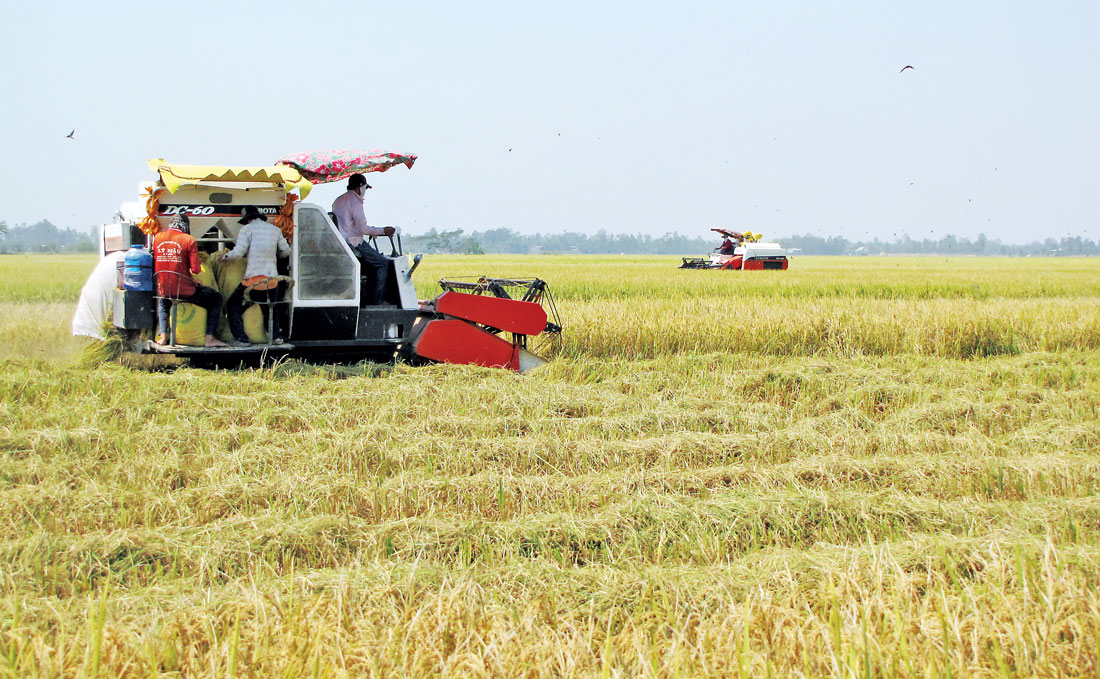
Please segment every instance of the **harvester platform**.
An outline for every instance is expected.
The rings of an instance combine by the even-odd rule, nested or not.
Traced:
[[[560,339],[561,327],[553,300],[545,283],[538,279],[500,279],[481,277],[472,281],[441,280],[440,285],[444,292],[432,301],[423,303],[421,307],[422,316],[405,351],[411,355],[435,361],[506,368],[522,372],[545,363],[544,359],[528,348],[528,340],[532,337],[544,338],[539,350],[545,350],[551,343]]]
[[[145,353],[159,353],[176,355],[182,357],[209,356],[226,356],[239,355],[243,356],[261,353],[265,353],[276,356],[289,353],[295,349],[294,345],[288,343],[278,344],[251,344],[247,346],[238,346],[215,347],[180,345],[164,345],[148,340]]]

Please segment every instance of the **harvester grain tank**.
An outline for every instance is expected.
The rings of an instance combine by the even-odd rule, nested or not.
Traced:
[[[422,255],[410,259],[403,251],[400,228],[394,236],[374,238],[372,243],[385,257],[390,271],[382,305],[366,304],[367,276],[326,208],[305,201],[314,183],[342,180],[354,172],[383,171],[401,163],[411,167],[416,155],[342,151],[344,158],[334,161],[329,153],[319,168],[288,162],[262,167],[196,166],[149,160],[157,178],[141,185],[142,201],[124,203],[114,222],[101,227],[101,269],[112,267],[132,247],[149,247],[153,236],[178,214],[187,215],[202,257],[204,284],[219,288],[226,299],[240,281],[241,267],[234,272],[213,255],[233,245],[242,226],[237,222],[246,206],[253,205],[283,232],[292,247],[289,260],[279,273],[289,292],[272,307],[289,326],[286,342],[278,344],[264,330],[259,308],[250,309],[245,318],[252,344],[244,347],[206,347],[178,332],[175,343],[153,342],[156,325],[156,290],[105,287],[106,275],[95,272],[86,284],[73,326],[75,334],[90,334],[108,319],[91,317],[113,306],[110,324],[129,352],[182,356],[199,365],[234,365],[287,356],[319,361],[391,360],[399,355],[410,361],[464,363],[523,371],[546,362],[537,353],[560,340],[561,325],[548,288],[543,280],[479,277],[467,282],[440,280],[444,292],[432,301],[418,301],[412,277]],[[178,326],[193,322],[198,309],[182,301],[174,304]]]

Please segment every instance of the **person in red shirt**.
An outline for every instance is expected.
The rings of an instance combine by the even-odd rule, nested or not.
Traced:
[[[228,345],[214,336],[218,323],[223,300],[221,294],[212,288],[200,285],[194,281],[192,275],[201,272],[201,264],[195,239],[189,234],[189,218],[181,213],[175,217],[168,228],[155,235],[153,246],[154,274],[158,291],[158,344],[166,344],[171,300],[176,300],[197,305],[207,310],[205,347],[224,347]]]

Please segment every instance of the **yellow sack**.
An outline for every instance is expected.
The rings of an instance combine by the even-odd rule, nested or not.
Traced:
[[[195,346],[205,346],[205,332],[207,313],[205,309],[197,305],[186,303],[178,303],[176,325],[176,343],[180,345]],[[192,276],[196,283],[207,287],[216,288],[211,262],[208,254],[200,252],[201,272]]]
[[[224,260],[219,263],[217,271],[217,286],[223,297],[224,303],[228,305],[230,297],[241,282],[247,265],[247,258]],[[268,342],[267,335],[262,312],[260,306],[252,305],[245,312],[242,318],[246,334],[251,342],[264,344]],[[218,328],[218,336],[227,342],[233,339],[228,324],[227,318],[223,315]]]

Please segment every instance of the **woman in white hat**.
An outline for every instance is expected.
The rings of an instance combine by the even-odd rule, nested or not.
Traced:
[[[230,343],[235,346],[248,346],[250,342],[244,328],[243,315],[245,310],[255,302],[245,296],[246,289],[251,286],[257,291],[266,291],[271,300],[280,299],[285,286],[274,280],[278,275],[276,258],[290,256],[290,247],[279,228],[267,222],[267,218],[254,205],[244,206],[239,223],[245,225],[239,232],[235,246],[232,250],[219,256],[219,260],[236,259],[247,256],[247,262],[244,278],[229,298],[226,305],[226,314],[234,340]],[[276,345],[284,342],[277,313],[273,321],[272,340]],[[267,324],[267,305],[261,307]]]

